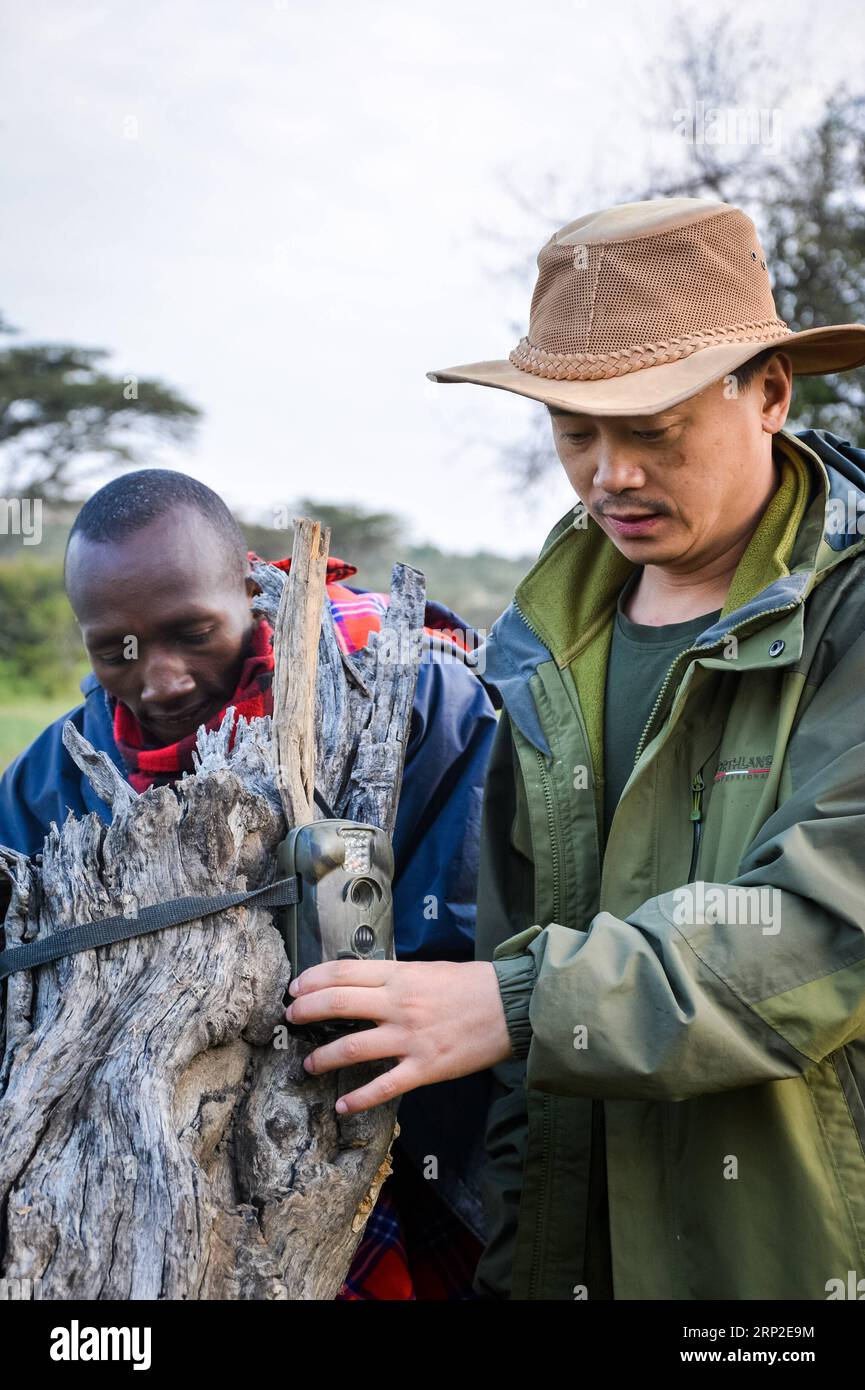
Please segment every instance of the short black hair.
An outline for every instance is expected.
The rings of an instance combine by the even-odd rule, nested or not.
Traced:
[[[774,346],[761,351],[741,364],[732,374],[735,378],[740,389],[747,389],[756,374],[780,349]]]
[[[227,552],[240,577],[244,575],[248,548],[240,525],[222,498],[208,486],[189,475],[170,469],[147,468],[130,472],[111,481],[98,490],[83,506],[76,517],[67,540],[66,556],[73,538],[78,536],[97,543],[118,542],[179,507],[192,507],[207,519],[222,538]]]

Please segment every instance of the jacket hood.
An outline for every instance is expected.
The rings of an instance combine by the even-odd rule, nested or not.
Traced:
[[[830,552],[836,555],[857,546],[865,535],[865,450],[856,447],[827,431],[806,430],[787,438],[812,451],[822,463],[826,481],[823,539]],[[828,555],[818,553],[818,573],[834,564]]]

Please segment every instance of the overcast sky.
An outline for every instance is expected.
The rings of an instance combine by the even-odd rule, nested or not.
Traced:
[[[519,441],[538,406],[503,391],[426,382],[427,369],[507,355],[527,326],[530,290],[519,294],[500,273],[507,258],[484,231],[502,234],[532,258],[553,228],[532,214],[545,177],[552,173],[572,190],[562,223],[592,210],[597,194],[639,177],[656,145],[645,118],[647,65],[663,55],[673,4],[619,0],[601,6],[584,0],[436,0],[435,5],[394,0],[154,0],[133,4],[110,0],[6,0],[3,24],[0,124],[4,172],[2,311],[30,336],[111,348],[115,370],[162,377],[202,408],[206,416],[192,451],[156,451],[148,462],[184,468],[210,484],[243,513],[263,517],[302,494],[403,512],[414,536],[450,549],[532,553],[573,498],[558,473],[531,495],[515,489],[497,461],[496,446]],[[806,119],[827,85],[862,74],[865,8],[848,0],[765,2],[737,8],[768,27],[773,71],[795,74],[794,120]],[[506,183],[527,192],[530,208],[522,211]]]

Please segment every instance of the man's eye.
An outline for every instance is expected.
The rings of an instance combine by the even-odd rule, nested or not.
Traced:
[[[205,643],[211,636],[215,629],[211,628],[204,631],[192,632],[181,634],[179,640],[193,645]]]
[[[650,440],[662,437],[667,431],[667,427],[648,431],[633,431],[638,437]]]
[[[582,442],[589,437],[587,432],[583,433],[569,432],[563,436],[565,440],[579,443]]]
[[[95,657],[101,664],[116,665],[121,665],[126,659],[122,653],[117,655],[111,655],[99,653]]]

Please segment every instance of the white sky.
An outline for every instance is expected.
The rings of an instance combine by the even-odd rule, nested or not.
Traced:
[[[110,0],[6,0],[0,78],[4,208],[0,230],[5,286],[0,309],[29,336],[111,348],[113,370],[163,377],[206,411],[193,451],[161,451],[147,462],[181,467],[200,477],[246,514],[262,516],[302,494],[403,512],[414,535],[448,549],[532,553],[572,499],[563,475],[554,474],[531,496],[515,489],[496,461],[495,444],[518,442],[538,407],[504,391],[426,382],[425,370],[508,353],[527,326],[529,299],[494,274],[503,259],[481,228],[500,231],[533,257],[553,227],[519,210],[504,188],[505,176],[532,196],[551,172],[574,191],[562,223],[597,207],[596,194],[640,178],[650,148],[645,93],[647,62],[662,55],[670,2],[516,0],[377,0],[154,0],[133,4]],[[768,26],[773,76],[790,74],[789,123],[802,123],[827,83],[858,80],[865,48],[865,8],[852,0],[764,0],[737,9]]]

